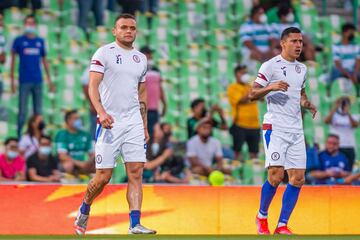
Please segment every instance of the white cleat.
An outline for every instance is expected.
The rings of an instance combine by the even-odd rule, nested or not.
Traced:
[[[139,224],[138,223],[135,227],[131,228],[129,228],[128,233],[129,234],[156,234],[156,231],[151,229],[149,229]]]
[[[79,209],[74,225],[76,235],[84,235],[87,227],[87,223],[88,221],[89,215],[82,214]]]

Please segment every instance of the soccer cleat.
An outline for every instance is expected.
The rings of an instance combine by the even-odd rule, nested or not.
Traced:
[[[135,227],[131,228],[129,228],[128,233],[129,234],[156,234],[156,231],[154,230],[149,229],[139,224],[138,223]]]
[[[288,235],[292,235],[293,234],[291,230],[287,227],[287,225],[284,226],[275,228],[274,234]]]
[[[268,226],[267,218],[259,218],[257,215],[256,218],[257,231],[259,235],[269,235],[270,233]]]
[[[89,216],[89,215],[82,214],[79,209],[74,225],[76,235],[84,235],[86,230],[88,220]]]

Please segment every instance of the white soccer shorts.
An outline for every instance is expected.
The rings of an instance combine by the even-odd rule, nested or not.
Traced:
[[[115,122],[112,129],[104,129],[99,123],[97,126],[95,140],[95,157],[96,169],[112,168],[116,167],[117,160],[121,155],[124,163],[131,162],[146,162],[146,147],[143,123],[134,124],[124,123]]]
[[[263,131],[263,139],[266,159],[265,164],[266,169],[271,166],[283,166],[285,170],[288,169],[306,169],[306,151],[304,135],[303,133],[292,133],[277,131],[273,131],[270,124],[264,124]]]

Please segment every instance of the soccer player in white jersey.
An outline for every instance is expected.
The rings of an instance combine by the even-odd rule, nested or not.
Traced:
[[[301,31],[297,28],[291,27],[286,29],[282,32],[280,44],[282,48],[281,54],[262,64],[259,70],[257,79],[256,79],[249,96],[251,100],[257,100],[266,97],[267,107],[267,112],[264,117],[263,126],[263,135],[266,160],[266,166],[268,173],[268,178],[262,187],[261,196],[260,208],[256,218],[256,222],[259,234],[270,234],[267,221],[268,209],[278,186],[283,179],[285,169],[289,177],[289,182],[284,193],[282,201],[282,207],[278,224],[274,234],[293,234],[287,226],[288,221],[297,201],[301,187],[304,182],[304,175],[306,167],[306,157],[305,144],[302,119],[301,114],[301,107],[310,110],[314,119],[317,110],[315,106],[309,101],[305,92],[305,87],[306,73],[307,69],[305,65],[296,61],[302,50],[303,44]]]
[[[121,14],[116,20],[112,31],[115,41],[100,48],[96,51],[91,61],[90,70],[89,95],[92,103],[98,114],[98,125],[95,138],[95,151],[96,173],[93,179],[88,184],[86,194],[75,221],[75,230],[77,234],[84,234],[86,229],[90,211],[90,207],[95,198],[101,193],[106,184],[110,181],[117,158],[120,154],[124,161],[128,179],[127,196],[130,212],[130,221],[129,234],[155,234],[156,231],[146,228],[140,224],[140,213],[142,201],[142,176],[144,165],[146,161],[145,155],[146,143],[149,137],[147,129],[147,112],[145,84],[145,75],[147,67],[147,58],[132,46],[137,32],[135,17],[129,14]]]

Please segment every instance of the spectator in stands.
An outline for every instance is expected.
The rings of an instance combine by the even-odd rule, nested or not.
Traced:
[[[177,142],[175,141],[177,140],[173,139],[172,132],[172,127],[169,123],[165,122],[164,122],[160,124],[160,127],[163,132],[165,138],[170,142]]]
[[[339,137],[334,134],[330,134],[327,139],[325,146],[325,150],[319,153],[319,165],[310,172],[310,176],[312,177],[315,184],[328,184],[343,183],[345,178],[351,175],[350,165],[349,167],[348,161],[345,155],[339,151]]]
[[[87,34],[88,32],[88,15],[90,11],[92,11],[94,15],[95,19],[95,24],[96,26],[100,26],[104,25],[104,21],[105,1],[103,0],[77,0],[78,4],[79,13],[78,18],[78,26],[83,29]]]
[[[186,155],[188,159],[193,173],[208,176],[213,170],[217,169],[225,173],[229,173],[229,170],[223,167],[223,154],[221,145],[220,141],[215,138],[211,136],[213,123],[207,118],[203,118],[196,124],[197,135],[193,136],[187,143],[187,150]],[[216,166],[214,167],[213,163],[214,159],[216,162]]]
[[[217,127],[223,130],[227,130],[227,126],[223,110],[216,104],[212,105],[209,112],[207,110],[205,106],[205,100],[201,98],[200,98],[193,100],[191,104],[192,117],[190,117],[187,121],[187,125],[188,139],[189,139],[195,135],[196,135],[196,125],[199,120],[206,117],[207,118],[212,122],[212,127]],[[214,119],[214,113],[218,113],[219,116],[221,121],[220,123]]]
[[[281,5],[277,11],[277,15],[279,19],[279,23],[274,23],[271,25],[272,29],[272,37],[276,40],[277,44],[277,48],[280,49],[280,40],[281,34],[286,28],[291,27],[296,27],[300,29],[301,29],[300,25],[296,22],[295,21],[295,16],[293,12],[293,10],[290,5]],[[303,35],[303,44],[304,42],[302,54],[304,56],[300,56],[301,59],[306,60],[315,60],[315,49],[310,39],[307,35]]]
[[[29,3],[31,3],[31,8],[33,12],[36,10],[41,9],[42,7],[42,0],[18,0],[18,7],[21,9],[25,8],[29,8]]]
[[[77,110],[72,110],[65,113],[65,120],[66,128],[59,131],[55,138],[56,148],[62,169],[66,172],[76,174],[80,173],[87,174],[94,172],[95,165],[94,160],[94,155],[93,144],[90,135],[86,132],[82,130],[83,126],[80,117],[77,112]]]
[[[122,7],[122,13],[127,13],[133,15],[135,15],[137,10],[138,12],[141,8],[141,7],[143,0],[117,0],[118,4]]]
[[[350,171],[352,170],[356,156],[355,151],[356,146],[355,135],[355,129],[358,127],[359,123],[351,113],[350,111],[351,107],[351,103],[350,98],[345,96],[346,97],[341,97],[337,99],[333,106],[331,110],[325,118],[324,121],[325,123],[330,125],[330,132],[335,135],[339,136],[340,142],[340,151],[347,157]]]
[[[24,156],[26,160],[39,149],[39,142],[44,130],[46,125],[45,124],[41,115],[34,115],[28,120],[27,129],[26,133],[22,136],[19,142],[19,148],[20,154]]]
[[[160,71],[154,64],[152,53],[153,51],[147,46],[143,46],[140,51],[147,56],[148,63],[148,67],[147,72],[145,77],[146,79],[145,85],[147,93],[147,98],[148,110],[147,114],[148,122],[148,131],[151,138],[153,131],[153,127],[159,120],[159,115],[165,116],[166,111],[167,107],[165,94],[162,85],[162,79]],[[162,110],[160,115],[158,111],[159,107],[160,100],[162,104]]]
[[[331,92],[331,85],[337,78],[344,77],[351,81],[355,85],[357,97],[360,97],[360,87],[359,83],[360,77],[359,73],[360,67],[360,46],[354,42],[355,33],[356,29],[354,25],[350,23],[347,23],[342,26],[342,31],[341,42],[334,45],[333,44],[332,51],[334,65],[327,80],[327,95],[330,96]]]
[[[172,157],[173,153],[172,148],[172,144],[165,138],[159,123],[154,125],[154,130],[153,135],[150,139],[148,146],[146,150],[146,157],[148,161],[145,164],[144,168],[145,168],[143,176],[144,181],[147,182],[157,181],[160,173],[160,166],[167,160]]]
[[[3,68],[4,63],[5,65],[6,59],[6,41],[4,31],[4,17],[2,13],[0,11],[0,102],[1,102],[3,91],[3,74],[2,76]]]
[[[250,66],[250,70],[255,70],[252,68],[256,67],[256,61],[264,62],[277,54],[279,51],[275,52],[276,41],[272,40],[271,27],[267,23],[267,19],[264,10],[260,5],[252,7],[250,15],[250,19],[243,24],[240,28],[240,40],[242,45],[245,45],[241,48],[242,50],[243,62]],[[256,60],[254,61],[250,60]]]
[[[29,157],[27,161],[27,175],[29,180],[36,182],[60,182],[60,173],[57,168],[58,162],[57,158],[52,155],[52,142],[50,137],[42,135],[40,139],[40,145],[38,151]]]
[[[233,149],[235,153],[235,159],[242,160],[241,152],[243,143],[245,142],[247,143],[251,158],[256,158],[259,151],[260,132],[259,111],[257,106],[257,102],[249,100],[248,96],[251,86],[249,82],[251,78],[247,73],[247,69],[245,65],[238,65],[234,70],[236,81],[230,85],[227,90],[228,97],[232,110],[233,123],[230,129],[230,133],[233,139]]]
[[[82,85],[83,89],[83,92],[89,104],[89,111],[90,129],[90,133],[92,138],[95,139],[95,134],[97,123],[97,113],[90,99],[88,91],[89,85],[89,73],[90,67],[87,67],[84,72],[81,78]]]
[[[37,36],[36,31],[36,19],[32,14],[25,17],[24,23],[25,29],[24,36],[23,34],[15,39],[12,47],[10,79],[11,79],[11,87],[12,93],[16,92],[14,75],[16,55],[19,55],[20,62],[19,67],[19,108],[17,132],[18,137],[20,137],[22,132],[22,128],[26,120],[28,100],[30,94],[32,95],[33,109],[34,115],[41,115],[42,111],[42,71],[40,65],[41,61],[45,70],[50,91],[54,92],[55,90],[54,85],[51,83],[48,64],[46,57],[45,40]]]
[[[18,144],[18,139],[16,138],[9,138],[5,140],[5,152],[4,154],[0,154],[0,181],[24,181],[25,179],[25,161],[21,156],[19,153]]]

